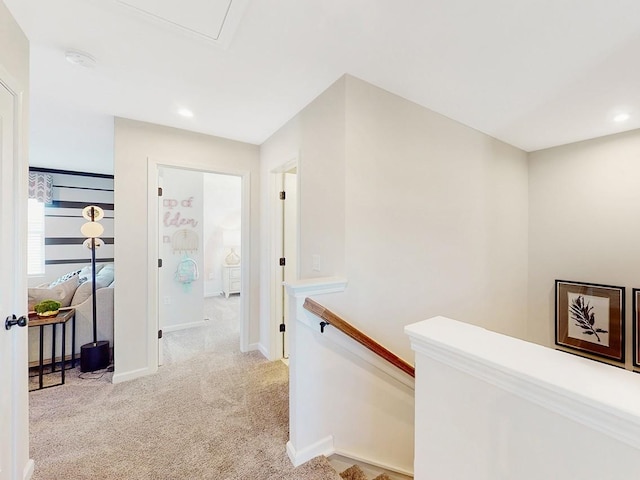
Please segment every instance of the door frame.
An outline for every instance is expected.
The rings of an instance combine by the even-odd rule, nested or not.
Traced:
[[[0,63],[0,83],[13,97],[13,159],[9,170],[13,185],[13,198],[11,204],[14,208],[13,239],[14,257],[13,282],[16,288],[9,294],[11,305],[6,306],[16,311],[12,312],[2,312],[3,315],[13,313],[20,316],[27,303],[27,274],[26,270],[27,258],[26,244],[27,230],[27,206],[28,162],[26,156],[24,100],[25,88]],[[11,335],[12,357],[9,365],[11,386],[10,390],[11,446],[10,474],[12,478],[30,479],[34,470],[34,460],[29,458],[28,355],[28,333],[26,328],[15,327],[9,332],[2,332]],[[4,171],[6,167],[0,166]]]
[[[269,287],[270,311],[269,333],[270,352],[269,359],[273,360],[282,359],[282,336],[279,331],[284,306],[281,293],[283,273],[282,269],[279,265],[283,239],[283,212],[278,193],[282,190],[282,174],[296,168],[297,193],[296,198],[297,203],[296,208],[296,237],[298,247],[296,251],[296,277],[299,277],[300,218],[300,169],[298,153],[290,156],[290,160],[270,170],[269,197],[271,216],[269,239]]]
[[[158,302],[159,298],[159,284],[157,263],[159,256],[159,234],[158,175],[160,167],[175,168],[202,173],[208,173],[237,176],[241,178],[241,259],[241,290],[240,315],[240,352],[246,352],[251,350],[250,340],[250,316],[251,292],[250,285],[252,261],[251,257],[250,178],[250,172],[243,170],[231,170],[214,167],[206,163],[186,161],[175,161],[147,156],[148,210],[147,214],[148,220],[148,290],[147,294],[148,308],[148,364],[152,367],[153,371],[157,371],[159,358],[158,357],[159,344],[158,340],[159,322]]]

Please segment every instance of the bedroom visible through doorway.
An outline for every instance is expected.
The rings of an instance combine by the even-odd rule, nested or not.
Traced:
[[[158,180],[162,190],[158,205],[158,249],[162,263],[158,276],[158,319],[162,334],[160,363],[173,363],[187,360],[200,353],[222,348],[240,351],[242,276],[241,244],[242,240],[242,180],[240,176],[161,166],[158,170]]]

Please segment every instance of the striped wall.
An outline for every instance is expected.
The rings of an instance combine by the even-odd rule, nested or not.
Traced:
[[[45,207],[45,277],[39,279],[40,283],[49,282],[70,271],[79,269],[91,263],[91,250],[83,246],[84,238],[80,232],[80,228],[86,221],[82,216],[82,209],[89,205],[101,206],[105,214],[100,222],[105,229],[101,238],[105,244],[96,250],[96,262],[113,262],[114,252],[114,177],[111,175],[48,169],[31,167],[30,171],[44,172],[53,175],[53,203]]]

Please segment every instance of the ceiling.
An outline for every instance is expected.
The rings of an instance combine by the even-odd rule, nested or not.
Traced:
[[[260,144],[344,73],[351,74],[515,146],[531,151],[640,127],[640,0],[351,0],[182,0],[176,9],[174,0],[3,0],[32,42],[32,121],[55,132],[57,112],[76,111],[86,115],[116,115]],[[77,67],[65,61],[65,51],[71,49],[89,52],[98,62],[94,68]],[[181,107],[193,111],[193,118],[184,118],[176,113]],[[631,115],[625,122],[612,121],[619,112]]]

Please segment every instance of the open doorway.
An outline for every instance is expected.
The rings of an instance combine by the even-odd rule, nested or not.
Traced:
[[[159,195],[158,200],[158,250],[161,266],[158,270],[158,288],[157,303],[158,321],[161,333],[159,344],[159,364],[185,361],[203,352],[217,350],[240,351],[243,326],[242,298],[244,293],[242,286],[243,259],[241,254],[242,236],[242,177],[235,175],[187,169],[171,166],[158,166]]]

